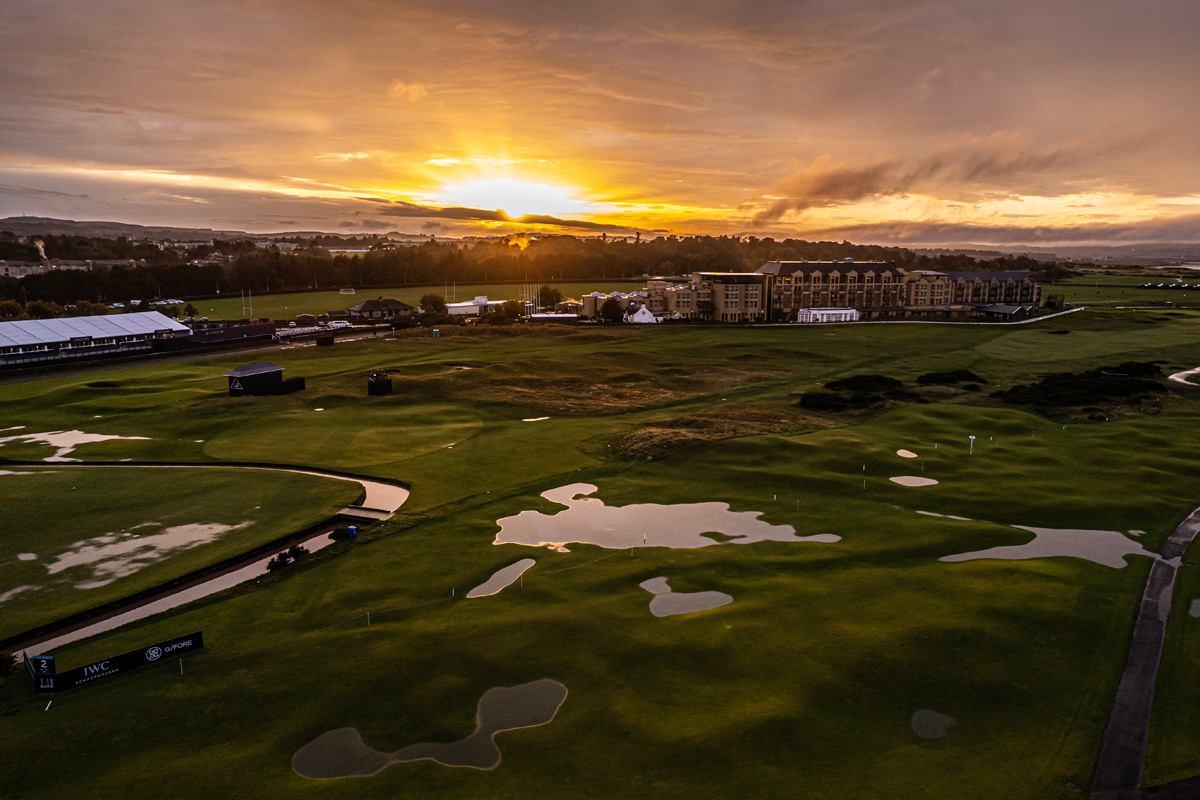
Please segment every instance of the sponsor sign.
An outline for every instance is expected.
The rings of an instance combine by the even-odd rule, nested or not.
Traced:
[[[203,648],[202,631],[190,634],[101,660],[61,673],[36,673],[36,665],[29,671],[38,691],[62,691],[150,664],[169,659]],[[39,658],[31,659],[26,656],[27,668]],[[51,665],[53,670],[53,659],[49,658]]]

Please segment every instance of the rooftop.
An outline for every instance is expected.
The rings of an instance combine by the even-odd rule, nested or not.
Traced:
[[[36,320],[6,321],[0,323],[0,347],[14,347],[44,344],[65,344],[74,339],[105,339],[132,336],[144,336],[162,333],[179,334],[191,334],[190,329],[158,312],[143,312]]]

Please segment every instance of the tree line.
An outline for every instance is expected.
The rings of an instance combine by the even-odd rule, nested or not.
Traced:
[[[22,243],[10,234],[0,234],[0,258],[37,261],[38,253],[28,242],[38,238],[48,258],[143,258],[146,263],[91,270],[60,270],[20,278],[0,278],[0,297],[25,303],[37,301],[61,304],[131,302],[147,299],[200,297],[248,291],[258,293],[294,290],[462,283],[581,281],[640,277],[644,275],[686,276],[698,271],[727,272],[752,271],[772,260],[828,260],[889,261],[904,269],[959,270],[1025,270],[1056,278],[1072,274],[1061,267],[1021,256],[986,259],[958,254],[928,254],[897,247],[754,237],[668,236],[638,242],[566,236],[516,237],[468,243],[430,240],[415,246],[391,246],[383,240],[373,241],[367,253],[353,256],[329,254],[326,237],[302,242],[303,249],[285,253],[276,248],[264,249],[247,240],[223,241],[187,254],[128,241],[72,236],[29,237]],[[188,263],[212,250],[228,257],[221,263]]]

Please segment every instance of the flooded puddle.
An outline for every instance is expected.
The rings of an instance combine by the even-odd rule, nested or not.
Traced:
[[[1138,555],[1154,558],[1155,554],[1118,531],[1075,529],[1055,529],[1016,525],[1012,527],[1033,533],[1035,538],[1027,544],[995,547],[984,550],[946,556],[938,560],[945,562],[958,562],[981,559],[1020,560],[1051,557],[1070,557],[1082,559],[1113,568],[1124,568],[1127,564],[1125,556]]]
[[[911,716],[910,727],[917,736],[924,739],[933,739],[942,738],[949,728],[957,724],[955,718],[927,709],[920,709]]]
[[[467,767],[484,770],[494,769],[501,762],[501,753],[493,738],[501,731],[544,725],[552,721],[568,693],[564,685],[549,678],[511,687],[498,687],[487,690],[478,703],[475,731],[465,739],[452,743],[424,743],[411,745],[391,753],[380,752],[364,743],[356,728],[342,728],[322,734],[298,750],[292,758],[292,768],[302,777],[318,779],[375,775],[391,764],[428,759],[449,767]]]
[[[889,480],[900,485],[912,487],[919,487],[935,485],[939,483],[937,480],[918,476],[898,476],[889,478]]]
[[[916,458],[919,456],[917,454],[905,449],[903,449],[896,451],[897,455],[903,458]]]
[[[21,594],[41,588],[36,585],[22,585],[6,591],[0,594],[0,605]]]
[[[216,523],[191,524],[169,527],[158,533],[140,535],[128,532],[112,533],[78,542],[45,567],[50,575],[74,567],[90,567],[92,578],[74,586],[78,589],[90,589],[104,586],[122,577],[128,576],[177,552],[209,542],[226,533],[250,526],[253,522],[248,521],[235,525]]]
[[[497,571],[484,583],[470,590],[467,594],[467,598],[473,598],[494,595],[518,580],[522,574],[536,564],[535,559],[525,558]]]
[[[80,460],[66,457],[77,447],[86,444],[117,440],[149,440],[150,437],[91,434],[77,430],[69,431],[54,431],[38,433],[22,434],[0,438],[0,446],[10,442],[20,441],[45,444],[56,449],[55,455],[42,459],[47,462],[66,462]]]
[[[541,496],[550,501],[565,506],[566,510],[549,515],[530,510],[496,521],[501,528],[494,541],[496,545],[512,543],[565,551],[568,543],[590,544],[611,549],[623,549],[639,547],[662,547],[688,549],[728,543],[743,544],[766,541],[793,542],[838,542],[840,537],[831,533],[800,537],[790,525],[771,525],[759,519],[763,511],[732,512],[727,503],[717,502],[665,505],[651,503],[609,507],[599,498],[580,497],[598,491],[594,484],[576,483],[546,491]],[[704,534],[716,533],[728,541],[719,541]]]
[[[690,593],[675,592],[669,587],[667,577],[656,577],[639,583],[639,587],[655,595],[649,605],[652,615],[659,617],[692,613],[722,606],[733,602],[733,597],[725,593],[714,591],[705,591]]]

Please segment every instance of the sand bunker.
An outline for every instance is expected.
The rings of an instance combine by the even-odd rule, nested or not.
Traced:
[[[0,594],[0,605],[23,593],[41,588],[36,585],[21,585]]]
[[[495,572],[488,581],[470,590],[466,596],[472,598],[494,595],[518,580],[523,573],[536,564],[535,559],[525,558]]]
[[[42,459],[47,462],[60,462],[76,461],[80,459],[68,458],[67,455],[80,445],[113,440],[148,440],[148,437],[91,434],[76,430],[23,434],[0,438],[0,445],[15,441],[21,441],[46,444],[56,449],[55,455]]]
[[[0,475],[29,475],[38,474],[38,473],[26,471],[0,470]]]
[[[1189,613],[1192,618],[1200,617],[1200,599],[1196,599],[1192,601],[1189,609]]]
[[[649,607],[652,614],[658,617],[692,613],[725,605],[734,602],[731,595],[715,591],[706,591],[691,593],[675,593],[669,586],[666,577],[656,577],[642,582],[638,586],[654,595]]]
[[[910,725],[915,734],[924,739],[934,739],[943,737],[949,728],[957,724],[955,718],[927,709],[920,709],[911,716]]]
[[[23,561],[33,561],[37,560],[37,555],[32,553],[18,553],[17,556],[18,560]]]
[[[1175,382],[1193,386],[1198,385],[1187,379],[1193,376],[1200,374],[1200,367],[1176,373],[1169,376],[1168,380]]]
[[[662,547],[689,549],[727,543],[743,544],[765,541],[796,542],[838,542],[841,537],[831,534],[799,537],[789,525],[771,525],[758,519],[762,512],[731,512],[727,503],[715,502],[670,505],[638,504],[618,507],[608,506],[598,498],[578,497],[598,491],[596,485],[576,483],[543,492],[541,497],[567,507],[566,511],[548,515],[530,510],[498,520],[501,529],[493,544],[511,543],[546,547],[565,552],[567,543],[591,544],[610,549],[624,549],[638,547]],[[716,533],[728,538],[730,542],[720,542],[703,534]]]
[[[551,418],[547,416],[531,418],[526,418],[521,421],[525,422],[532,422],[543,421]]]
[[[1154,558],[1155,554],[1117,531],[1074,529],[1053,529],[1018,525],[1013,527],[1033,533],[1036,538],[1023,545],[993,547],[985,550],[945,556],[938,560],[945,562],[957,562],[980,559],[1020,560],[1058,556],[1078,558],[1113,568],[1124,568],[1127,564],[1125,557],[1129,555],[1140,555]]]
[[[935,485],[939,483],[937,480],[918,476],[898,476],[889,478],[889,480],[900,485],[912,487],[917,487]]]
[[[46,566],[48,573],[54,574],[73,567],[82,566],[91,567],[92,579],[75,585],[76,589],[90,589],[106,585],[119,578],[133,574],[144,567],[157,562],[178,551],[187,549],[206,543],[225,533],[250,526],[253,522],[248,521],[235,525],[216,523],[180,525],[168,528],[159,533],[138,535],[127,532],[106,534],[77,543]]]
[[[919,456],[917,454],[905,449],[903,449],[896,451],[897,455],[903,458],[916,458]]]
[[[356,728],[342,728],[322,734],[298,750],[291,759],[294,772],[304,777],[318,779],[375,775],[390,764],[429,759],[446,766],[488,770],[500,765],[501,754],[493,738],[501,731],[542,725],[551,722],[568,693],[565,685],[550,679],[542,679],[513,687],[496,687],[485,692],[478,704],[475,731],[465,739],[452,743],[430,743],[414,744],[392,753],[382,753],[365,744]]]

